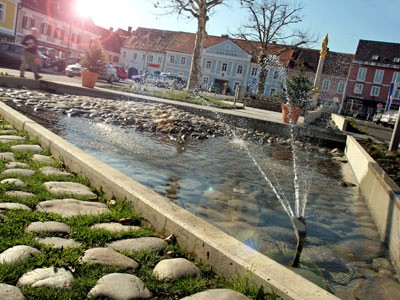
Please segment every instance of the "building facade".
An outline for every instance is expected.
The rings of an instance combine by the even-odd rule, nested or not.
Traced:
[[[344,96],[350,65],[354,56],[354,55],[345,53],[333,52],[328,50],[322,68],[321,78],[319,80],[316,84],[317,90],[317,104],[322,104],[339,108],[340,103]],[[320,58],[320,51],[313,49],[294,49],[288,69],[288,74],[289,78],[295,71],[302,70],[309,78],[312,83],[314,81]]]
[[[51,56],[62,58],[65,57],[80,57],[93,43],[98,43],[100,37],[93,22],[89,19],[80,18],[75,10],[75,1],[61,0],[21,0],[21,8],[19,12],[16,31],[16,42],[20,42],[23,36],[30,33],[30,28],[35,27],[39,29],[39,43],[43,50]]]
[[[345,96],[343,100],[343,109],[345,114],[361,113],[362,115],[369,116],[373,115],[377,110],[384,109],[387,102],[391,83],[396,84],[396,87],[400,86],[400,44],[384,42],[364,40],[360,40],[356,52],[355,56],[350,68]],[[392,98],[392,109],[397,109],[400,103],[400,89],[395,89]]]
[[[158,74],[164,72],[177,74],[188,80],[192,61],[192,56],[195,39],[195,34],[143,28],[138,28],[125,42],[121,50],[120,65],[125,67],[128,72],[128,76],[140,74]],[[247,86],[254,91],[257,85],[258,65],[256,61],[256,54],[253,49],[257,49],[253,42],[232,39],[226,36],[218,37],[209,35],[204,41],[204,47],[202,61],[202,77],[201,88],[205,90],[216,89],[223,93],[233,93],[237,86]],[[274,58],[279,63],[270,65],[264,94],[268,96],[279,92],[286,77],[286,63],[280,63],[281,56]]]
[[[17,24],[18,15],[20,4],[20,0],[0,0],[0,41],[6,41],[13,42],[15,41]]]
[[[120,65],[125,66],[128,71],[128,76],[133,74],[174,73],[182,76],[187,80],[189,76],[195,39],[195,34],[143,28],[139,27],[124,43],[120,60]],[[238,86],[246,86],[250,92],[255,93],[258,83],[259,66],[257,59],[261,48],[259,43],[255,42],[230,38],[226,36],[207,36],[204,41],[204,47],[202,61],[202,77],[201,88],[205,90],[214,90],[215,86],[220,93],[233,93]],[[264,96],[272,96],[280,92],[287,78],[291,76],[301,66],[313,83],[319,60],[319,50],[297,48],[293,49],[272,43],[269,47],[267,78],[264,91]],[[318,88],[318,99],[320,103],[328,103],[338,106],[344,96],[348,74],[353,55],[328,51],[326,56],[321,78]]]

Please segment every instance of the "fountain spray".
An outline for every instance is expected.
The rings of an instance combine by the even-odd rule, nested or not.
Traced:
[[[297,268],[299,266],[300,258],[306,238],[306,223],[304,218],[300,216],[301,217],[291,217],[291,221],[297,240],[296,252],[292,262],[292,267],[296,267]]]

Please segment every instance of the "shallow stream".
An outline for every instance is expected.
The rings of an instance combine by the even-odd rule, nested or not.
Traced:
[[[248,154],[248,150],[269,179],[290,198],[294,195],[293,182],[292,155],[289,144],[261,144],[230,137],[221,137],[204,140],[192,140],[181,143],[165,135],[140,132],[127,128],[96,122],[86,118],[71,117],[61,114],[48,114],[45,126],[72,143],[139,182],[166,197],[166,201],[171,201],[213,224],[251,247],[288,266],[294,254],[296,239],[288,216],[272,190]],[[309,182],[309,198],[305,211],[307,226],[307,239],[301,259],[301,268],[295,271],[343,299],[391,299],[392,292],[400,290],[394,271],[388,262],[387,249],[380,239],[372,218],[364,201],[360,198],[357,187],[344,187],[343,181],[356,183],[348,164],[317,149],[317,151],[305,151],[298,166]],[[24,110],[26,115],[37,116],[37,112]]]

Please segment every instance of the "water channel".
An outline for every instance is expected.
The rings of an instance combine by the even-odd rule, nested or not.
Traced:
[[[44,118],[35,119],[41,123],[46,120],[44,125],[68,141],[144,185],[165,196],[167,201],[171,201],[213,224],[253,248],[287,266],[293,256],[296,240],[289,217],[253,160],[277,188],[290,198],[295,194],[293,183],[292,152],[289,145],[285,143],[262,144],[226,136],[203,140],[191,140],[181,144],[165,135],[150,133],[94,121],[87,118],[69,117],[64,114],[49,114]],[[303,147],[297,166],[302,177],[301,186],[307,187],[308,199],[305,214],[307,221],[307,241],[302,255],[301,266],[296,272],[327,289],[342,299],[354,299],[355,290],[359,299],[388,299],[381,282],[389,282],[396,289],[400,289],[389,261],[386,247],[381,241],[365,202],[360,198],[357,187],[346,187],[342,183],[347,180],[355,180],[348,165],[339,159],[333,159],[330,154],[317,149],[309,150]],[[34,118],[38,113],[25,107],[23,112]],[[383,273],[381,265],[388,265]]]

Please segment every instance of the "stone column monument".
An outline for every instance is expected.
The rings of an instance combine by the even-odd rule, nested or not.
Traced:
[[[314,108],[317,104],[317,102],[319,94],[319,85],[321,78],[323,68],[326,55],[328,51],[328,34],[326,34],[326,35],[322,41],[322,43],[318,65],[316,73],[314,80],[313,93],[314,91],[313,102],[313,103]]]

